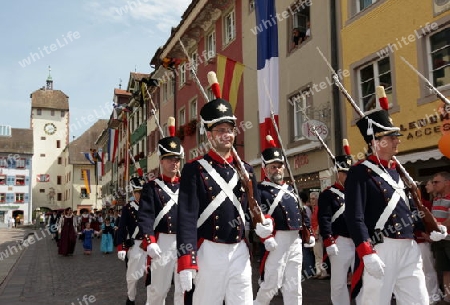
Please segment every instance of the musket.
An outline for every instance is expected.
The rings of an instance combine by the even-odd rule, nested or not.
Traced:
[[[418,210],[423,213],[424,217],[422,219],[426,229],[427,233],[434,231],[440,232],[437,222],[435,218],[426,206],[424,206],[421,200],[420,192],[418,188],[416,183],[394,155],[391,159],[395,162],[397,171],[398,171],[402,179],[410,190],[411,195],[416,205]],[[319,47],[316,47],[318,51],[322,58],[325,62],[332,73],[335,85],[337,86],[346,98],[350,103],[353,108],[362,119],[365,115],[350,95],[346,90],[340,81],[338,76],[327,59],[321,51]]]
[[[270,103],[271,120],[277,135],[278,140],[280,144],[282,153],[285,161],[287,171],[292,182],[292,185],[294,189],[294,194],[297,198],[297,202],[303,221],[307,218],[307,215],[301,199],[299,193],[290,165],[287,158],[287,154],[284,147],[279,130],[278,126],[275,119],[274,108],[272,99],[268,91],[268,87],[264,79],[265,91]],[[302,226],[301,230],[301,234],[303,243],[309,243],[310,239],[313,234],[311,227]]]
[[[148,89],[148,87],[146,83],[142,82],[142,83],[141,87],[143,84],[145,87],[146,92],[148,96],[153,108],[152,108],[151,112],[154,116],[155,120],[155,122],[157,125],[159,129],[160,135],[161,133],[161,138],[165,137],[164,136],[164,132],[159,122],[159,120],[157,116],[156,115],[156,109],[157,109],[154,103],[151,95]]]
[[[263,223],[264,217],[262,213],[261,209],[254,197],[253,188],[253,183],[249,176],[244,164],[238,154],[233,144],[232,148],[231,153],[233,157],[236,162],[235,167],[240,179],[242,185],[247,196],[252,222],[255,228],[257,223]],[[209,102],[209,98],[200,82],[196,73],[196,69],[192,69],[192,74],[196,83],[200,90],[206,102]],[[190,63],[190,58],[184,45],[180,38],[179,42],[186,56],[189,63]]]
[[[411,64],[403,57],[401,56],[402,61],[409,67],[426,83],[428,88],[436,94],[439,99],[447,105],[450,105],[450,100],[447,99],[437,88],[433,86],[431,82],[422,74]]]

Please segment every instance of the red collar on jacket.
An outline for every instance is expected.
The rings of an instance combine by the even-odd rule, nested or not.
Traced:
[[[336,181],[333,186],[338,189],[342,191],[344,191],[344,187],[338,182]]]
[[[391,169],[395,169],[396,167],[396,162],[391,160],[380,160],[377,156],[373,155],[371,155],[366,158],[376,164],[381,164],[383,167]]]
[[[164,175],[161,175],[161,180],[162,180],[167,183],[179,183],[180,177],[176,176],[175,176],[172,181],[172,178]]]
[[[233,164],[233,156],[230,156],[224,160],[224,158],[216,153],[215,151],[211,150],[208,153],[209,156],[215,161],[220,164],[224,165],[228,163],[229,164]],[[225,161],[226,159],[226,163]]]

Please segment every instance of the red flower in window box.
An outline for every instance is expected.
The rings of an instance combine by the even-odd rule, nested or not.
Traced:
[[[181,127],[180,125],[177,131],[176,136],[180,138],[180,140],[184,140],[185,134],[185,125],[181,125]]]
[[[189,136],[194,135],[196,131],[197,127],[197,121],[198,120],[194,119],[185,125],[185,134]]]

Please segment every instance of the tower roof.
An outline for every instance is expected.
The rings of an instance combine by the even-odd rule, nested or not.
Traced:
[[[35,91],[30,95],[32,102],[32,108],[43,108],[59,110],[69,110],[68,96],[60,90],[47,90],[44,88]]]

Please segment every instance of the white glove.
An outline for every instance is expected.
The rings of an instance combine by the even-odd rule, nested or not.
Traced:
[[[157,243],[150,243],[147,247],[147,254],[153,259],[157,259],[161,257],[161,254],[162,252],[160,248]]]
[[[195,277],[196,275],[196,271],[193,269],[186,269],[179,272],[180,285],[181,287],[182,293],[189,291],[192,289],[192,281]]]
[[[447,234],[447,227],[442,225],[438,225],[440,232],[434,231],[433,230],[430,234],[430,239],[436,242],[446,238]]]
[[[313,235],[311,235],[310,238],[309,242],[304,244],[304,247],[307,248],[313,248],[315,245],[315,239]]]
[[[258,223],[256,224],[255,233],[261,238],[267,238],[273,231],[273,223],[271,218],[264,218],[263,223]]]
[[[336,244],[332,244],[331,246],[326,247],[326,251],[329,257],[330,256],[334,256],[338,255],[339,251],[337,246]]]
[[[264,241],[265,249],[268,251],[273,251],[278,245],[276,241],[273,237],[271,237],[269,238]]]
[[[383,278],[385,265],[381,259],[376,253],[374,253],[363,256],[363,259],[365,268],[370,275],[378,279],[379,279]]]
[[[118,259],[124,261],[126,257],[126,253],[128,252],[121,250],[123,251],[118,251]]]

